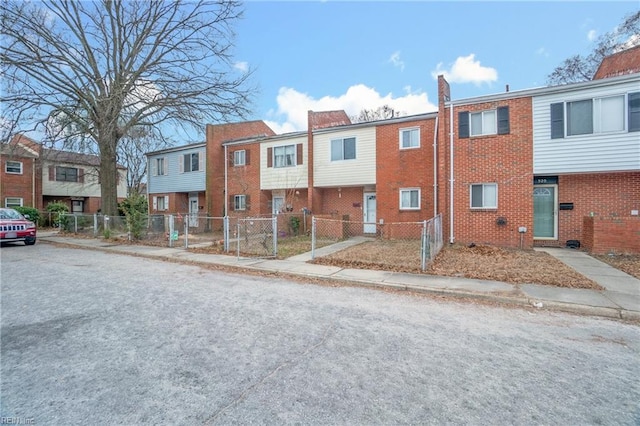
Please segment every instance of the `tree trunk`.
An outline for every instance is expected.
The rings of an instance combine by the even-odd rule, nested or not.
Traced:
[[[114,137],[114,140],[103,141],[99,141],[100,151],[100,171],[101,193],[101,209],[103,214],[108,215],[118,215],[117,184],[117,168],[116,151],[115,146],[117,142]]]

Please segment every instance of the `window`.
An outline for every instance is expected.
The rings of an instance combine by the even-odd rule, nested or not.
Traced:
[[[493,209],[497,208],[497,184],[490,183],[488,184],[473,184],[470,186],[471,194],[471,208],[488,209]]]
[[[510,133],[509,106],[503,106],[496,109],[476,112],[462,111],[458,113],[458,129],[460,138],[466,138],[487,135],[502,135]]]
[[[169,200],[169,196],[154,196],[153,199],[153,209],[157,211],[164,211],[168,209]]]
[[[165,165],[165,159],[163,158],[157,158],[156,161],[156,175],[164,175],[166,174]]]
[[[295,145],[289,145],[285,146],[273,147],[274,163],[274,167],[288,167],[296,165],[296,149]]]
[[[12,197],[8,197],[6,198],[5,199],[5,207],[10,208],[19,207],[23,206],[23,200],[22,198]]]
[[[400,209],[409,210],[416,210],[420,209],[420,189],[416,188],[410,189],[400,189]]]
[[[183,157],[183,171],[186,172],[191,172],[198,171],[199,169],[199,153],[195,153],[185,154]]]
[[[79,174],[77,168],[65,167],[57,166],[55,172],[55,180],[61,182],[79,182]]]
[[[497,133],[496,118],[496,113],[495,109],[490,111],[484,111],[470,114],[470,132],[471,136],[490,135]]]
[[[346,138],[338,139],[331,140],[331,161],[335,161],[355,159],[356,157],[356,140],[354,136],[350,138]]]
[[[246,210],[246,195],[235,195],[234,198],[234,210]]]
[[[83,212],[84,202],[83,200],[72,200],[72,213],[81,213]]]
[[[420,146],[420,129],[416,127],[417,128],[404,129],[400,129],[400,149],[417,148]]]
[[[12,161],[7,161],[5,164],[5,172],[11,174],[21,174],[23,173],[22,168],[22,162]]]
[[[613,96],[550,104],[551,139],[563,138],[569,136],[604,133],[621,132],[625,130],[625,95],[617,95]],[[628,97],[628,123],[629,132],[640,130],[640,93],[630,93]]]
[[[233,151],[233,165],[236,166],[244,166],[246,163],[246,151],[244,150]]]

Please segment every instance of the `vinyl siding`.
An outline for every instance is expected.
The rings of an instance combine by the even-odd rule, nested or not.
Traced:
[[[166,152],[156,154],[148,156],[148,194],[161,193],[184,192],[191,192],[204,191],[206,187],[206,170],[205,147],[198,147],[178,151]],[[183,156],[187,154],[195,153],[199,153],[199,158],[200,162],[198,171],[188,172],[182,172]],[[165,175],[157,175],[155,171],[155,161],[159,158],[165,158]]]
[[[621,132],[609,133],[599,133],[551,139],[550,104],[575,101],[630,93],[639,91],[639,81],[619,85],[584,89],[571,92],[565,92],[533,97],[533,136],[534,158],[534,173],[540,174],[628,171],[640,169],[640,132],[628,132],[627,113],[627,106],[625,98],[625,130]]]
[[[42,169],[42,192],[43,196],[95,197],[101,197],[101,186],[99,182],[97,167],[87,165],[68,163],[62,163],[44,162]],[[63,182],[54,180],[50,180],[49,167],[58,167],[56,166],[83,169],[83,175],[82,182]],[[117,197],[123,198],[127,196],[127,185],[126,172],[118,168],[119,180],[117,190]]]
[[[372,185],[376,183],[376,129],[374,125],[370,127],[363,127],[332,132],[322,132],[314,135],[314,187],[326,187]],[[341,138],[349,138],[354,136],[356,140],[356,158],[352,160],[331,161],[331,140]]]
[[[260,189],[265,190],[303,188],[308,188],[308,177],[307,172],[308,168],[308,149],[307,138],[306,135],[301,137],[276,140],[260,144]],[[301,164],[289,167],[268,167],[268,153],[270,148],[289,145],[296,145],[302,144],[303,159]]]

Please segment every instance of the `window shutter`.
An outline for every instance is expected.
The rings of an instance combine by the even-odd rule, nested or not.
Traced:
[[[54,181],[55,179],[55,170],[54,166],[49,166],[49,181]]]
[[[301,143],[296,145],[296,151],[297,165],[302,165],[303,163],[303,146]]]
[[[184,164],[188,161],[188,157],[187,155],[183,155],[180,160],[180,156],[179,158],[178,161],[179,163],[179,171],[180,173],[184,173],[185,169]]]
[[[630,93],[628,96],[628,120],[629,132],[633,132],[640,131],[640,91],[635,93]]]
[[[169,196],[167,195],[165,196],[164,197],[164,208],[165,210],[169,210]]]
[[[229,195],[228,198],[229,209],[227,210],[231,210],[235,211],[235,196],[233,195]]]
[[[273,147],[272,149],[271,147],[267,149],[267,167],[273,167]]]
[[[198,156],[199,164],[198,170],[201,171],[205,170],[204,166],[204,162],[205,158],[202,152],[198,152]]]
[[[84,183],[84,169],[80,168],[78,170],[77,168],[78,174],[78,182],[80,183]]]
[[[245,207],[247,211],[250,210],[250,197],[247,193],[247,195],[245,195]]]
[[[149,160],[149,167],[151,172],[151,176],[156,176],[157,174],[157,159],[154,158]]]
[[[459,126],[458,130],[459,134],[459,138],[469,138],[469,112],[467,111],[462,111],[464,112],[459,112],[458,116]]]
[[[497,118],[498,134],[502,135],[503,134],[510,134],[509,111],[509,107],[507,106],[497,108]]]
[[[153,196],[153,201],[152,199],[153,205],[153,210],[157,210],[157,197],[155,196]]]
[[[561,103],[555,103],[550,105],[551,136],[551,139],[564,138],[564,105],[561,101]]]
[[[163,175],[168,175],[169,167],[169,158],[166,156],[165,155],[163,162]]]
[[[231,167],[235,166],[235,151],[229,151],[228,154],[228,166]]]
[[[245,165],[249,165],[250,163],[250,150],[246,149],[248,150],[245,150]]]

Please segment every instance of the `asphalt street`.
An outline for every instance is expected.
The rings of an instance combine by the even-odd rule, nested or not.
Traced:
[[[3,419],[24,420],[39,424],[396,424],[585,424],[640,425],[640,326],[607,319],[462,302],[355,287],[333,287],[296,282],[276,277],[242,276],[188,265],[39,243],[34,247],[8,246],[1,248],[1,387],[0,412]]]

